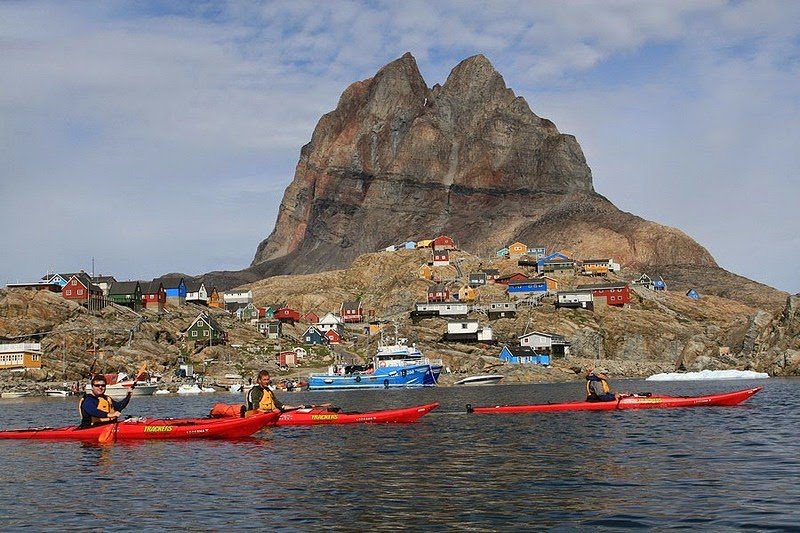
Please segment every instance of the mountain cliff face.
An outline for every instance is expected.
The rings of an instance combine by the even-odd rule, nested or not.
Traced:
[[[309,143],[302,148],[294,179],[285,192],[273,233],[259,245],[250,270],[242,281],[277,274],[314,272],[347,266],[359,255],[399,242],[450,234],[462,249],[485,255],[515,240],[570,251],[579,257],[612,256],[626,266],[657,264],[717,265],[705,249],[677,229],[665,227],[621,211],[593,189],[591,171],[575,137],[560,133],[553,123],[533,113],[524,99],[515,95],[483,55],[472,56],[455,67],[443,86],[427,87],[411,54],[406,54],[381,69],[373,78],[351,84],[343,93],[336,109],[321,118]]]

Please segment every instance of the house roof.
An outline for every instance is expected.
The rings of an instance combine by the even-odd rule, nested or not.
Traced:
[[[534,331],[520,336],[519,335],[518,339],[523,339],[535,335],[542,336],[550,338],[552,344],[566,344],[566,338],[561,335],[550,333],[544,332]]]
[[[224,332],[223,328],[219,324],[215,318],[211,315],[205,312],[201,312],[190,325],[187,330],[196,324],[199,320],[203,320],[213,329],[219,332]]]
[[[95,276],[91,278],[92,282],[97,283],[113,283],[118,281],[112,276]]]
[[[484,269],[483,272],[484,273],[487,275],[499,275],[499,269]]]
[[[578,285],[577,290],[599,290],[615,288],[623,288],[627,286],[627,283],[621,282],[611,282],[609,283],[592,284],[582,285]]]
[[[514,345],[512,346],[507,345],[503,348],[506,349],[514,356],[520,357],[521,356],[530,356],[535,355],[538,353],[530,347]]]
[[[583,261],[584,264],[589,263],[609,263],[611,259],[605,258],[607,259],[587,259]]]
[[[183,277],[166,277],[162,278],[157,278],[152,281],[161,281],[165,289],[176,288],[180,286],[178,285],[183,281],[185,285],[185,281]]]
[[[163,284],[159,281],[139,281],[140,286],[142,294],[154,294],[159,292],[160,287],[163,287]]]
[[[429,287],[427,292],[429,293],[444,292],[448,290],[445,284],[436,284]]]
[[[121,282],[117,281],[111,285],[108,291],[109,295],[120,295],[135,294],[137,286],[141,289],[141,287],[138,281],[127,281]]]
[[[361,309],[362,305],[360,301],[346,301],[342,303],[342,310],[345,311],[357,311]]]
[[[185,283],[187,291],[188,292],[199,292],[201,287],[205,285],[202,281],[186,281]]]
[[[91,278],[87,273],[83,272],[78,272],[80,273],[58,274],[68,282],[73,276],[78,278],[81,283],[88,288],[90,292],[102,292],[101,288],[91,282]]]

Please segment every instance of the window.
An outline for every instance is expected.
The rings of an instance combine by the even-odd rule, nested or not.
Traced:
[[[197,337],[197,331],[195,330],[194,332],[193,330],[191,336],[193,337]]]
[[[206,337],[210,336],[209,335],[209,330],[204,330],[203,332],[203,336]]]
[[[77,295],[82,295],[83,293],[83,289],[78,289],[77,291]]]
[[[73,279],[71,283],[71,285],[75,286],[79,284],[78,283],[77,280]]]
[[[69,289],[65,291],[65,293],[67,296],[71,296],[71,290]]]
[[[466,329],[468,328],[468,324],[464,323],[462,323],[461,326],[462,329]]]

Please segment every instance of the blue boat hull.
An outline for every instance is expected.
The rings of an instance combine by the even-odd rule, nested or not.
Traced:
[[[313,375],[308,378],[308,390],[357,389],[380,389],[436,386],[436,376],[428,364],[412,366],[380,368],[378,372],[370,374],[337,375],[333,374]]]

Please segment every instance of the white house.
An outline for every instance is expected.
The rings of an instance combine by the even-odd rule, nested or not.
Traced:
[[[319,331],[323,334],[329,330],[334,330],[341,335],[344,333],[344,323],[342,318],[332,312],[327,312],[315,325]]]
[[[593,295],[591,291],[559,291],[557,294],[556,308],[579,308],[592,310],[594,306],[593,303]]]
[[[447,332],[443,338],[448,341],[475,342],[494,343],[492,328],[487,326],[481,327],[478,320],[469,319],[467,320],[457,320],[449,321],[447,325]]]

